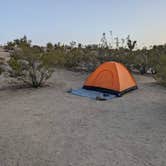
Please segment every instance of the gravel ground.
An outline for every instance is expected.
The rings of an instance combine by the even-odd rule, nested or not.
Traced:
[[[71,95],[65,92],[70,88],[76,88],[81,86],[87,75],[63,70],[58,70],[50,81],[49,86],[38,89],[24,88],[20,89],[8,86],[5,79],[0,78],[1,82],[0,99],[0,166],[166,166],[166,89],[156,84],[151,77],[139,76],[135,76],[138,83],[139,89],[131,92],[120,98],[116,98],[109,101],[97,101],[82,97]]]

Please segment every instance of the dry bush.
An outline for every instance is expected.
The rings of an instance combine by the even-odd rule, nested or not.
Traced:
[[[165,86],[166,86],[166,55],[162,55],[160,58],[159,63],[157,66],[157,75],[156,73],[155,77],[159,83],[160,83]]]
[[[52,64],[50,64],[48,59],[47,54],[40,52],[39,49],[30,47],[22,47],[22,48],[15,50],[11,56],[10,60],[8,62],[10,68],[9,73],[10,76],[22,81],[27,84],[31,85],[31,86],[36,88],[42,86],[45,82],[47,80],[50,78],[54,70],[53,69]]]

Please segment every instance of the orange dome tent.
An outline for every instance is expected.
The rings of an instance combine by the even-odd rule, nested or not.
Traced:
[[[131,74],[123,64],[115,62],[105,62],[96,69],[86,80],[83,87],[84,89],[100,91],[104,92],[108,92],[118,95],[116,96],[120,96],[129,91],[137,88],[136,82],[132,75]]]

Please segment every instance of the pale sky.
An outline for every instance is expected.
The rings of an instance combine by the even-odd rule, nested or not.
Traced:
[[[112,30],[114,37],[119,36],[119,38],[124,38],[130,33],[132,40],[137,40],[139,47],[143,45],[148,46],[154,44],[162,44],[166,43],[166,0],[0,0],[0,44],[4,44],[8,41],[27,35],[34,43],[43,45],[49,42],[55,43],[57,42],[68,43],[73,40],[84,44],[99,43],[102,33],[105,32],[109,40],[109,31]]]

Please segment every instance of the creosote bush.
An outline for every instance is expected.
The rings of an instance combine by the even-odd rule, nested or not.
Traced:
[[[35,46],[35,48],[27,46],[23,46],[23,47],[17,49],[13,52],[9,61],[8,60],[9,67],[10,65],[9,75],[19,80],[36,88],[42,86],[45,82],[47,80],[50,78],[54,70],[53,69],[52,64],[50,64],[46,54],[42,52],[37,48]]]
[[[155,77],[158,81],[160,83],[165,86],[166,86],[166,55],[162,55],[160,58],[159,63],[157,66],[157,73]]]

